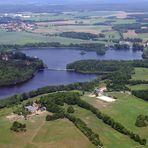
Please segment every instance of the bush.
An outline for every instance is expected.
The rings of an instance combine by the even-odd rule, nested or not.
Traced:
[[[71,106],[70,105],[67,109],[67,112],[70,113],[74,113],[75,111],[73,107]]]
[[[20,122],[15,121],[14,123],[13,121],[12,127],[11,125],[10,130],[15,131],[13,132],[17,132],[24,131],[25,133],[26,129],[26,124],[18,123]]]

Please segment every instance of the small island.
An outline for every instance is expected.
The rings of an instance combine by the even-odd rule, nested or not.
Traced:
[[[0,52],[0,87],[4,86],[15,85],[19,83],[25,82],[26,81],[32,78],[38,70],[43,69],[44,69],[44,65],[42,61],[37,58],[29,57],[24,54],[25,53],[17,52]]]

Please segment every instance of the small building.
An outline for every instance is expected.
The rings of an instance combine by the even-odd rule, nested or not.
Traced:
[[[107,89],[105,85],[104,87],[98,88],[95,89],[94,92],[96,94],[99,96],[103,95],[104,92],[108,90]]]
[[[31,106],[27,106],[25,107],[29,112],[33,113],[36,113],[38,109],[39,108],[29,105]]]

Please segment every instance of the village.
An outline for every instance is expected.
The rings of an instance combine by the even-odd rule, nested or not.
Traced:
[[[0,29],[5,30],[7,32],[19,32],[26,31],[30,31],[34,29],[35,25],[34,23],[22,20],[22,18],[26,17],[21,14],[14,15],[10,14],[5,14],[1,16],[0,17]]]

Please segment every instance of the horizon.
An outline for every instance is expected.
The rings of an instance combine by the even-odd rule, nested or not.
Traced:
[[[129,0],[131,1],[127,0],[117,0],[119,1],[111,0],[91,0],[91,3],[90,0],[74,0],[76,1],[70,0],[28,0],[30,1],[22,0],[6,0],[4,1],[0,1],[0,5],[6,4],[10,5],[9,4],[13,5],[11,4],[15,5],[22,4],[24,5],[33,4],[37,5],[35,4],[40,4],[44,5],[45,4],[54,5],[65,4],[63,5],[70,4],[84,4],[82,3],[89,4],[97,4],[95,3],[102,4],[108,4],[112,3],[112,4],[131,3],[131,4],[142,3],[148,2],[148,0]]]

